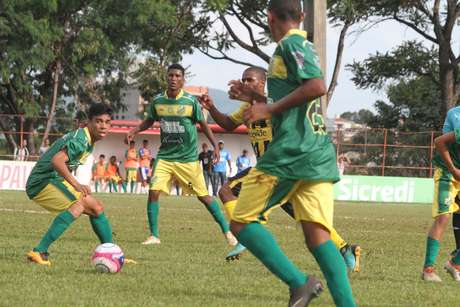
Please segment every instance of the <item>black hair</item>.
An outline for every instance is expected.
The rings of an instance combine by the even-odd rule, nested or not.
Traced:
[[[135,144],[135,141],[133,140],[132,139],[129,143],[129,145],[131,145]]]
[[[96,116],[98,116],[106,114],[112,117],[113,111],[111,107],[103,103],[93,103],[90,107],[88,113],[88,119],[90,120]]]
[[[302,17],[302,8],[300,0],[270,0],[268,4],[268,10],[278,17],[280,20],[285,21],[292,20],[290,21],[300,22]]]
[[[86,120],[88,119],[88,117],[86,113],[84,111],[80,110],[76,112],[75,119],[79,121]]]
[[[251,71],[255,73],[258,77],[259,80],[264,81],[266,80],[267,76],[267,70],[261,67],[257,66],[252,66],[245,69],[245,72],[247,72]]]
[[[147,143],[148,141],[149,140],[145,139],[144,138],[143,143]]]
[[[169,71],[174,69],[175,70],[179,70],[181,71],[183,76],[185,76],[185,70],[183,66],[177,63],[173,63],[175,64],[171,64],[168,68],[167,70],[169,73]]]
[[[105,160],[105,155],[104,154],[100,154],[99,158],[104,158]]]

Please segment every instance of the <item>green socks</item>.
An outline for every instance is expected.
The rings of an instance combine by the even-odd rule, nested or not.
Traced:
[[[137,189],[137,185],[135,181],[131,181],[130,184],[130,191],[132,194],[134,190],[135,192],[135,186]]]
[[[213,200],[210,205],[207,205],[206,207],[213,217],[214,219],[219,225],[223,233],[228,233],[226,232],[230,231],[229,226],[219,206],[219,204],[216,199],[213,199]]]
[[[439,246],[439,241],[431,238],[432,237],[427,237],[426,253],[424,267],[430,267],[434,266],[437,257],[439,252],[440,247]]]
[[[152,236],[159,238],[158,222],[159,210],[159,203],[157,202],[148,202],[147,207],[147,212],[148,220],[150,231]]]
[[[307,278],[287,257],[280,248],[271,234],[263,226],[258,223],[250,223],[241,230],[237,236],[238,240],[274,274],[284,282],[291,288],[297,288],[305,284],[307,280]]]
[[[112,229],[110,224],[107,218],[106,217],[104,212],[102,212],[99,216],[95,217],[94,216],[90,216],[90,221],[94,232],[95,232],[101,243],[113,243],[112,233]]]
[[[323,274],[327,281],[327,284],[336,306],[342,306],[347,307],[356,306],[353,297],[351,287],[349,282],[345,263],[340,253],[332,241],[330,239],[312,250],[312,253],[320,267]]]
[[[66,211],[62,212],[56,216],[52,223],[50,227],[41,240],[39,244],[34,250],[40,252],[46,252],[51,244],[59,238],[75,219],[70,212],[66,210]]]

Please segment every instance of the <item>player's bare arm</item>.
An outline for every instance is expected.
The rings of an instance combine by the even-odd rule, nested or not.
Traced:
[[[144,120],[136,127],[130,130],[127,135],[125,139],[125,143],[128,144],[129,144],[130,141],[134,139],[134,136],[138,133],[143,131],[151,127],[154,123],[154,121],[150,119],[145,119],[147,120]]]
[[[220,154],[218,146],[215,138],[213,134],[206,121],[204,120],[198,122],[200,126],[202,131],[206,136],[211,143],[213,147],[213,155],[214,159],[213,160],[213,164],[217,163],[218,162],[220,158]]]
[[[435,146],[442,159],[446,164],[447,167],[449,171],[454,177],[457,181],[460,181],[460,170],[454,166],[453,162],[449,153],[448,146],[448,145],[453,144],[456,142],[454,132],[450,132],[440,136],[435,139]]]
[[[267,103],[267,98],[264,94],[257,91],[253,88],[248,85],[243,83],[239,80],[231,80],[228,84],[230,87],[229,93],[229,98],[237,100],[244,101],[248,102],[252,104],[257,102],[262,103]]]
[[[91,194],[91,188],[85,185],[81,185],[71,173],[67,167],[66,163],[69,159],[67,154],[65,150],[62,150],[56,154],[52,159],[52,164],[57,173],[61,176],[74,187],[76,191],[80,192],[84,196]]]
[[[311,101],[326,94],[327,90],[324,81],[320,78],[314,78],[303,81],[303,84],[291,93],[275,103],[269,104],[258,103],[247,109],[244,116],[245,121],[252,122],[263,119],[268,119],[273,114],[281,113],[288,109],[293,108]]]
[[[221,112],[217,109],[211,96],[207,95],[203,95],[198,98],[198,99],[202,107],[210,113],[211,117],[215,120],[218,125],[228,131],[232,131],[238,127],[230,118],[229,116]]]

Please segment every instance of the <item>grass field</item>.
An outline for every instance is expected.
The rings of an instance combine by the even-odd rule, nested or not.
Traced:
[[[286,306],[288,297],[287,288],[273,276],[251,255],[247,254],[238,262],[227,263],[223,260],[228,248],[216,225],[207,212],[195,198],[164,197],[161,201],[160,218],[161,246],[145,246],[139,244],[147,235],[144,195],[98,195],[104,202],[116,236],[116,242],[124,249],[125,255],[138,261],[138,265],[126,265],[121,273],[113,275],[97,274],[90,264],[90,255],[97,243],[87,217],[81,217],[50,249],[53,266],[49,268],[34,265],[25,261],[25,253],[36,244],[54,217],[28,200],[23,192],[0,191],[0,306]],[[423,283],[419,278],[424,256],[426,231],[431,222],[429,205],[391,205],[336,203],[335,226],[346,240],[362,245],[365,252],[362,272],[350,275],[355,296],[360,306],[459,306],[458,285],[441,268],[453,244],[450,227],[443,244],[437,266],[440,275],[444,282],[440,284]],[[275,235],[286,252],[304,271],[324,279],[315,262],[304,246],[300,228],[279,209],[273,215],[268,227]],[[327,290],[312,306],[332,306],[332,301]]]

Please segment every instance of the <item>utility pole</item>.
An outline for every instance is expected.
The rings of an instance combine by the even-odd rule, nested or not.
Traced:
[[[327,0],[303,0],[303,6],[305,15],[304,26],[305,31],[308,33],[308,40],[314,44],[320,60],[321,69],[323,73],[325,82],[327,81],[326,41],[327,23]],[[328,103],[326,94],[321,99],[321,113],[326,120],[327,109]]]

